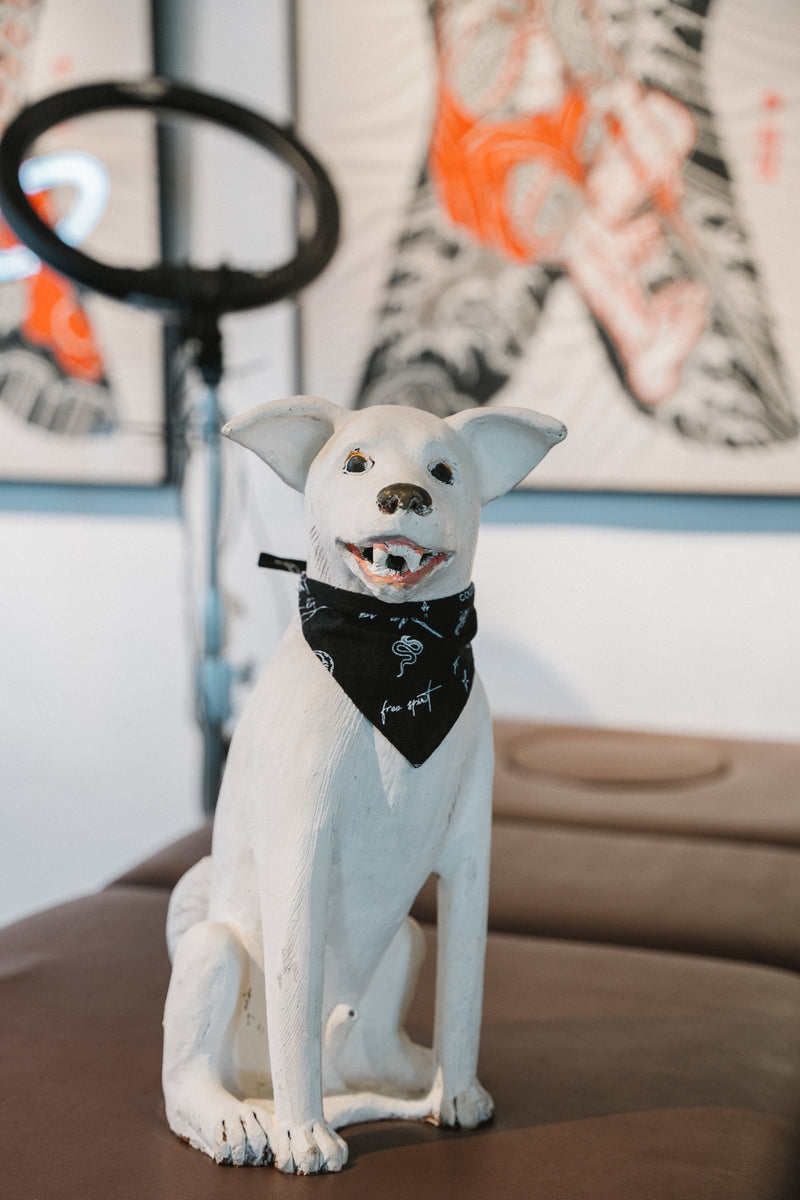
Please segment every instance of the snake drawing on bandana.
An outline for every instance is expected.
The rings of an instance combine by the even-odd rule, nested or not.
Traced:
[[[713,0],[433,0],[429,6],[437,65],[435,110],[428,151],[393,255],[356,404],[406,403],[442,414],[491,402],[530,352],[553,285],[566,278],[585,305],[619,383],[637,409],[689,439],[730,448],[766,445],[794,438],[800,428],[746,231],[737,214],[734,190],[703,76],[706,23]]]

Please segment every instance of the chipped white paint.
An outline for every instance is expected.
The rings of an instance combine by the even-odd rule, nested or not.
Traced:
[[[358,1120],[401,1117],[472,1128],[492,1115],[492,1101],[476,1077],[485,942],[493,759],[489,711],[478,679],[454,728],[422,766],[414,768],[360,713],[307,645],[297,619],[246,704],[235,735],[220,795],[211,855],[180,880],[171,902],[167,928],[174,969],[166,1004],[163,1081],[169,1124],[177,1134],[216,1159],[237,1164],[272,1162],[282,1171],[307,1174],[342,1169],[348,1149],[336,1129]],[[514,487],[565,433],[561,423],[527,410],[472,410],[444,419],[406,408],[375,408],[353,413],[309,396],[260,406],[226,426],[224,433],[253,450],[289,485],[306,493],[310,578],[393,604],[449,597],[469,586],[481,505]],[[420,929],[407,915],[420,886],[431,872],[439,877],[439,944],[433,1049],[412,1044],[403,1024],[425,950]],[[422,501],[391,506],[380,493],[401,480],[419,490]],[[418,652],[412,637],[397,652],[403,661]]]

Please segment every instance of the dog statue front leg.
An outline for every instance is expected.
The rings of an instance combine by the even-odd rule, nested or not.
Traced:
[[[283,845],[301,846],[300,854],[271,854],[262,888],[268,1035],[274,1100],[274,1122],[271,1139],[275,1167],[286,1173],[302,1175],[340,1171],[347,1160],[347,1145],[324,1118],[322,1100],[322,1007],[324,978],[328,838],[318,826],[304,839],[288,839]]]
[[[482,1009],[484,963],[487,935],[491,809],[492,752],[488,746],[468,787],[469,791],[451,827],[447,853],[439,868],[437,917],[438,939],[434,1050],[435,1077],[430,1097],[430,1121],[435,1124],[471,1128],[491,1119],[494,1102],[476,1078]]]
[[[473,861],[452,877],[440,877],[438,892],[438,949],[434,1049],[435,1077],[430,1099],[431,1123],[455,1127],[472,1128],[490,1119],[494,1107],[491,1097],[477,1079],[477,1065],[482,1007],[483,971],[486,940],[486,912],[478,871]]]

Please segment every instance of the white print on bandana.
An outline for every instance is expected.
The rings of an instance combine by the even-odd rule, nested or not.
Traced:
[[[397,678],[402,677],[404,670],[406,666],[415,664],[419,656],[423,651],[424,647],[423,643],[417,639],[412,638],[408,635],[404,635],[393,644],[392,649],[393,653],[401,658],[401,663]]]
[[[433,686],[430,680],[427,689],[408,701],[405,707],[409,711],[415,716],[419,706],[426,706],[428,711],[432,712],[431,693],[440,690],[441,685]],[[388,699],[384,701],[381,711],[381,723],[385,726],[387,714],[401,712],[404,706],[390,704]]]
[[[419,625],[438,638],[442,638],[442,634],[420,619],[415,617],[394,617],[390,620],[398,625],[398,630],[403,629],[406,624],[410,621]]]

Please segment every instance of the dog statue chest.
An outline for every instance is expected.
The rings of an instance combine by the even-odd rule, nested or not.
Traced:
[[[458,803],[463,764],[467,764],[475,748],[473,706],[469,704],[441,748],[419,767],[412,767],[382,735],[365,723],[361,731],[366,752],[352,786],[342,798],[338,814],[334,817],[335,839],[334,863],[340,864],[339,883],[343,890],[359,889],[366,904],[379,896],[384,904],[392,894],[397,894],[399,907],[409,907],[423,881],[435,869],[437,856]]]
[[[251,695],[234,734],[214,826],[218,889],[214,911],[231,914],[241,924],[250,925],[242,900],[254,887],[242,888],[243,874],[251,871],[250,863],[265,862],[263,886],[271,893],[283,887],[284,868],[294,847],[316,838],[320,864],[330,864],[329,900],[371,917],[376,903],[407,911],[418,889],[433,869],[459,796],[459,785],[478,749],[480,724],[488,721],[480,682],[444,743],[423,763],[415,768],[361,713],[311,651],[296,620]]]
[[[264,679],[264,690],[269,696],[267,703],[256,701],[253,716],[270,736],[261,743],[264,749],[263,778],[270,780],[266,795],[265,830],[274,834],[284,828],[276,807],[289,808],[302,826],[321,825],[330,836],[330,861],[341,865],[344,884],[369,888],[372,875],[384,881],[399,870],[408,873],[416,861],[433,859],[457,802],[459,783],[475,752],[482,697],[479,685],[442,746],[417,768],[362,714],[306,645],[298,625],[293,628]],[[283,749],[280,762],[275,762],[272,748],[276,735]],[[252,740],[245,731],[244,736],[252,756]],[[295,837],[294,824],[284,836]]]

